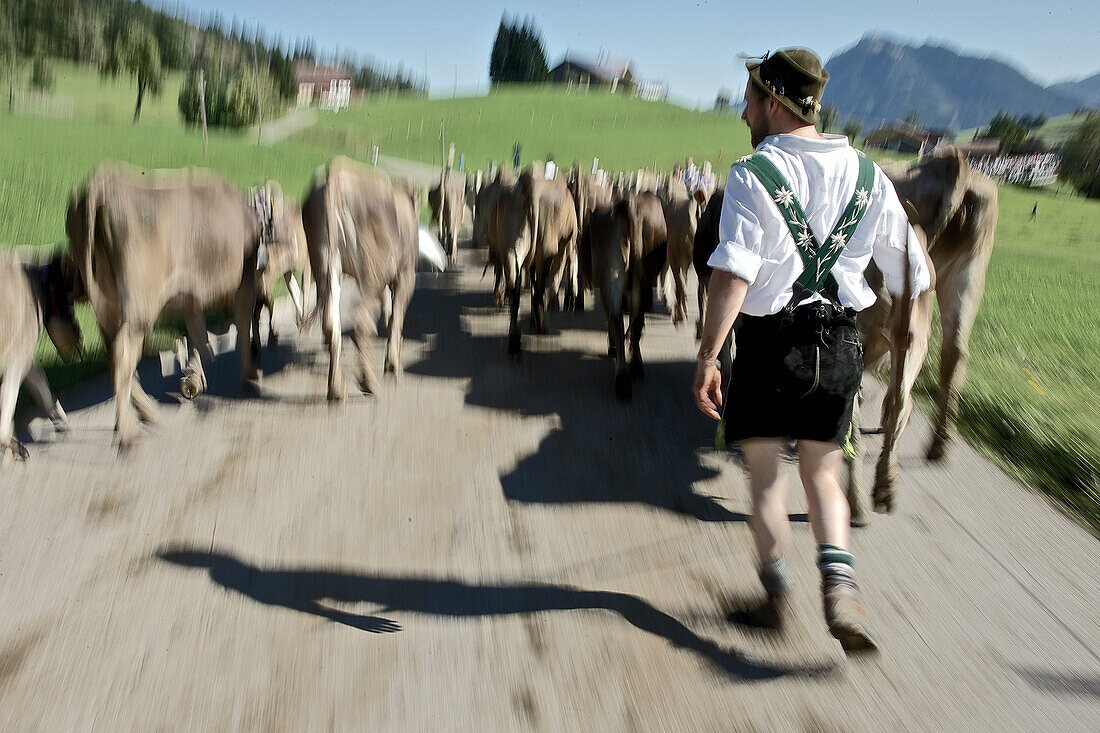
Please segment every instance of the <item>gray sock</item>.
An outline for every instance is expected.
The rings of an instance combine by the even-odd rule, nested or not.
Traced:
[[[769,596],[780,596],[789,592],[791,585],[789,567],[783,555],[773,560],[762,562],[758,572],[760,580]]]
[[[853,565],[855,560],[850,552],[834,545],[823,544],[818,546],[818,565],[821,573],[823,587],[829,587],[841,585],[856,587]]]

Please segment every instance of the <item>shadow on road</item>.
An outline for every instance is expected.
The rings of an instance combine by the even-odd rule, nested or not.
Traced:
[[[752,662],[736,649],[725,649],[699,636],[676,619],[636,596],[610,591],[591,591],[560,585],[521,582],[513,585],[478,585],[456,580],[419,577],[370,575],[323,568],[263,569],[249,565],[227,553],[168,547],[157,552],[158,559],[181,566],[207,569],[213,582],[266,605],[281,607],[307,613],[371,633],[391,633],[401,630],[400,624],[388,618],[342,612],[321,604],[326,600],[341,603],[373,603],[382,607],[379,613],[406,612],[456,618],[527,614],[551,611],[609,611],[617,614],[634,627],[664,639],[675,646],[695,652],[724,673],[746,680],[762,680],[788,676],[820,678],[836,670],[834,666],[784,667]]]
[[[713,426],[695,410],[689,392],[695,366],[689,362],[647,362],[644,380],[637,381],[633,403],[618,403],[612,389],[612,365],[605,355],[605,339],[598,339],[600,354],[561,349],[561,336],[524,336],[524,354],[519,362],[510,361],[506,352],[503,312],[493,310],[490,292],[462,290],[454,276],[441,276],[431,283],[420,283],[409,310],[405,332],[407,338],[431,341],[426,355],[406,370],[420,376],[469,379],[466,404],[529,416],[559,416],[560,423],[533,453],[500,478],[505,497],[527,503],[569,503],[598,502],[640,503],[709,521],[745,521],[745,515],[727,510],[715,497],[696,494],[692,486],[717,474],[702,464],[696,447],[711,443]],[[572,322],[593,320],[591,314],[548,314],[550,327],[569,329]],[[500,336],[473,335],[500,331]]]

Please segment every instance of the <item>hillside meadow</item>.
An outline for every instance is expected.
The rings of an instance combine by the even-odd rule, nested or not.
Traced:
[[[147,100],[140,124],[130,125],[135,92],[127,80],[103,81],[94,71],[58,65],[55,94],[72,99],[71,120],[0,114],[0,242],[8,246],[64,247],[64,212],[71,191],[104,159],[124,160],[144,168],[211,167],[242,187],[273,177],[290,193],[302,192],[315,168],[339,152],[365,161],[376,144],[383,155],[439,163],[441,121],[468,169],[511,160],[514,142],[521,142],[523,163],[551,155],[563,166],[576,159],[588,168],[595,156],[608,171],[656,165],[666,169],[688,157],[712,161],[720,174],[750,149],[746,126],[735,116],[692,112],[675,106],[592,93],[588,95],[541,88],[519,88],[476,98],[449,100],[397,97],[375,99],[342,113],[320,115],[315,125],[271,146],[256,146],[254,133],[211,131],[208,154],[203,154],[201,134],[182,125],[175,107],[179,78],[170,78],[161,97]],[[1100,237],[1093,223],[1100,215],[1100,205],[1060,190],[1036,191],[1002,186],[996,248],[989,268],[985,296],[972,336],[969,376],[962,400],[961,430],[969,439],[1026,482],[1045,491],[1100,531],[1100,403],[1096,398],[1100,365],[1100,339],[1094,326],[1100,265]],[[39,352],[56,387],[62,388],[105,368],[101,342],[86,308],[80,310],[89,351],[85,361],[64,366],[45,340]],[[938,344],[934,346],[917,391],[928,405],[938,371]],[[147,342],[147,348],[162,348],[175,335],[172,327],[160,327]],[[1038,220],[1027,220],[1034,203],[1039,202]]]

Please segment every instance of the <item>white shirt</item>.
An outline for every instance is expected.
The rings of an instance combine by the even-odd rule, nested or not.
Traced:
[[[746,167],[734,165],[728,177],[720,220],[718,247],[707,263],[712,267],[730,272],[750,283],[742,309],[746,315],[761,316],[777,313],[792,299],[794,284],[804,267],[789,228],[764,186]],[[869,307],[877,299],[862,275],[872,257],[882,273],[888,291],[899,296],[904,288],[907,241],[913,296],[928,289],[931,278],[923,252],[891,182],[876,164],[870,205],[831,272],[837,281],[840,304],[858,311]],[[858,156],[844,135],[827,135],[822,140],[787,134],[767,136],[755,151],[774,165],[783,176],[801,205],[818,243],[828,238],[853,194],[858,173]],[[802,302],[825,299],[818,293]]]
[[[546,180],[553,180],[556,175],[556,165],[553,160],[549,160],[545,165],[544,175]]]

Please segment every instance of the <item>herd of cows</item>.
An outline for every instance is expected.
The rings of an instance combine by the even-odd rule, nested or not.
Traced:
[[[375,169],[340,156],[316,172],[300,207],[270,181],[244,193],[210,172],[193,170],[147,174],[119,163],[102,164],[72,196],[66,218],[69,251],[47,263],[0,260],[0,449],[4,462],[28,454],[12,433],[18,387],[24,380],[58,430],[67,430],[67,419],[32,355],[43,327],[64,357],[78,352],[81,336],[72,309],[74,302],[88,301],[102,331],[116,398],[116,433],[122,449],[134,445],[141,423],[156,421],[155,405],[134,374],[146,335],[165,308],[183,315],[191,348],[179,386],[188,399],[207,388],[203,364],[211,360],[204,313],[214,307],[232,307],[243,382],[256,384],[260,310],[270,306],[276,279],[285,279],[302,326],[319,318],[329,354],[328,399],[343,401],[340,292],[346,277],[352,278],[360,294],[353,317],[359,389],[377,392],[378,379],[369,347],[380,317],[388,332],[385,371],[400,374],[402,322],[414,288],[421,241],[418,214],[423,193],[419,187],[391,180]],[[508,354],[518,358],[522,346],[519,312],[521,295],[530,293],[532,330],[545,333],[548,298],[567,310],[583,310],[586,290],[597,291],[606,314],[616,396],[630,399],[633,378],[643,370],[640,347],[644,320],[659,285],[674,323],[686,320],[686,273],[693,263],[699,280],[699,335],[706,308],[707,260],[717,245],[723,189],[690,191],[678,178],[638,174],[612,184],[574,169],[548,178],[538,163],[519,173],[500,171],[483,185],[480,173],[462,184],[447,171],[426,195],[447,256],[453,256],[466,212],[472,212],[472,241],[495,271],[494,303],[509,308]],[[970,329],[980,301],[997,218],[997,190],[992,181],[971,170],[963,154],[948,147],[910,167],[884,168],[927,243],[943,329],[938,417],[928,458],[941,458],[953,430]],[[897,471],[895,445],[911,411],[910,392],[927,351],[932,315],[931,291],[905,307],[896,307],[872,263],[866,274],[880,301],[859,315],[868,371],[892,364],[882,418],[884,446],[877,465],[873,498],[877,509],[892,509]],[[851,463],[849,491],[854,522],[864,521],[857,460]],[[316,287],[316,311],[306,312],[310,275]]]

